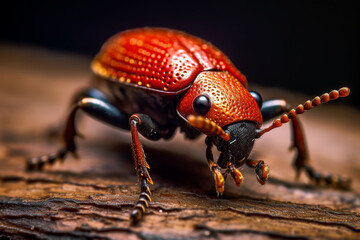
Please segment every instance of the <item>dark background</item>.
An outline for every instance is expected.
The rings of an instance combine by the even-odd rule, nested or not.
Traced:
[[[80,53],[90,56],[94,55],[106,39],[117,32],[136,27],[151,26],[175,28],[200,37],[209,41],[222,50],[247,77],[249,82],[276,87],[282,87],[310,94],[319,94],[345,85],[351,87],[352,95],[346,100],[358,107],[360,103],[359,78],[359,8],[355,1],[248,1],[222,1],[211,2],[181,1],[169,1],[160,3],[137,1],[126,2],[120,1],[75,1],[71,4],[61,4],[61,1],[43,3],[31,1],[24,2],[14,1],[0,4],[0,42],[40,46],[54,50]]]

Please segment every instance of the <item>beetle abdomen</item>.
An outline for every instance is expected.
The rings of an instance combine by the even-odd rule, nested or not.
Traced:
[[[155,28],[142,28],[119,33],[108,40],[103,46],[101,50],[92,62],[92,70],[99,76],[115,81],[151,90],[172,93],[180,92],[186,89],[200,72],[213,69],[230,71],[246,87],[246,77],[238,71],[224,54],[209,43],[197,38],[181,32],[167,29]]]

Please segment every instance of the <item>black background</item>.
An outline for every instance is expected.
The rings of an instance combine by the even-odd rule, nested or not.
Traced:
[[[247,77],[249,82],[276,87],[282,87],[310,94],[320,94],[325,91],[336,89],[344,85],[350,87],[352,92],[347,101],[359,107],[360,103],[359,76],[359,40],[358,35],[360,27],[359,16],[360,9],[355,1],[250,1],[174,1],[158,2],[128,1],[75,1],[71,4],[64,4],[60,1],[35,2],[31,1],[0,2],[0,42],[33,45],[60,51],[74,52],[93,56],[107,38],[120,31],[132,28],[147,26],[174,28],[197,36],[209,41],[222,50]]]

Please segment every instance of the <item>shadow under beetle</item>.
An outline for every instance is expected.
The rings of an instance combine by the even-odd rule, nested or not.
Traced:
[[[109,86],[109,97],[97,88],[91,88],[79,93],[68,117],[63,135],[63,146],[56,154],[33,158],[28,161],[28,169],[40,169],[46,164],[52,164],[58,159],[64,159],[68,152],[76,155],[76,145],[74,139],[77,135],[75,124],[76,113],[80,109],[95,118],[116,127],[131,131],[133,155],[136,169],[141,186],[141,193],[130,216],[132,222],[136,223],[142,219],[151,200],[151,193],[148,185],[153,183],[148,171],[148,166],[138,133],[151,140],[170,139],[178,127],[188,139],[196,139],[201,133],[206,134],[206,158],[215,181],[215,188],[218,195],[223,193],[225,178],[230,174],[238,187],[244,179],[238,168],[244,164],[255,169],[257,180],[264,185],[269,176],[269,168],[263,161],[250,159],[249,155],[257,138],[291,120],[292,137],[292,146],[297,153],[293,163],[298,176],[303,169],[308,177],[315,182],[322,182],[344,188],[348,188],[350,183],[349,179],[335,178],[330,175],[325,176],[315,171],[310,164],[302,130],[296,115],[335,98],[348,96],[350,90],[346,87],[326,93],[291,109],[284,100],[271,100],[263,101],[258,93],[248,90],[246,78],[221,51],[209,43],[198,38],[178,31],[158,28],[143,28],[122,32],[110,38],[103,46],[90,65],[96,76]],[[215,163],[212,153],[213,144],[220,152],[219,159]],[[261,129],[262,123],[281,115],[267,128]]]

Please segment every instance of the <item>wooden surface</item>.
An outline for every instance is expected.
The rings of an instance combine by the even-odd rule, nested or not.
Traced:
[[[90,60],[86,57],[31,48],[0,45],[0,236],[18,239],[28,238],[51,239],[63,238],[134,239],[236,239],[240,237],[244,239],[314,239],[360,239],[360,167],[359,154],[360,144],[359,111],[346,105],[346,100],[327,104],[300,117],[306,132],[313,165],[322,171],[346,175],[353,179],[352,191],[344,191],[312,186],[303,175],[299,181],[295,181],[295,174],[291,166],[292,153],[288,150],[290,143],[289,126],[285,126],[262,137],[256,144],[252,156],[256,159],[263,159],[270,167],[270,182],[264,186],[258,185],[253,170],[243,167],[245,183],[238,189],[229,177],[226,184],[225,193],[220,199],[216,197],[212,177],[206,164],[204,137],[191,143],[178,134],[170,141],[154,142],[143,140],[145,151],[151,168],[153,200],[149,213],[139,226],[130,226],[128,216],[139,190],[132,160],[129,133],[109,127],[87,117],[82,117],[78,128],[86,139],[78,139],[80,159],[68,158],[63,164],[57,163],[41,172],[27,172],[24,167],[26,157],[52,153],[58,146],[58,138],[51,135],[65,117],[71,96],[78,89],[87,85],[91,76],[88,65]],[[307,97],[277,89],[254,87],[266,98],[284,98],[294,105],[304,102]]]

